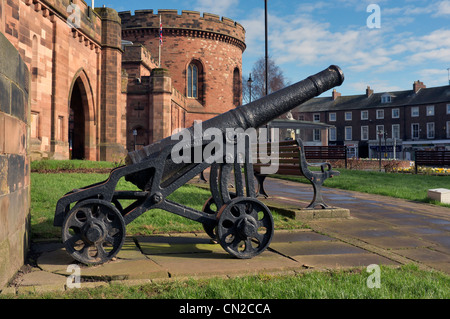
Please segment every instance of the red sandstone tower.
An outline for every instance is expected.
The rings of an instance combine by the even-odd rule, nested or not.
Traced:
[[[245,48],[245,30],[240,24],[227,18],[221,18],[216,15],[183,10],[180,16],[176,10],[159,10],[157,14],[150,10],[137,10],[133,16],[130,12],[119,12],[122,22],[122,38],[133,43],[124,47],[123,68],[127,74],[127,125],[128,141],[127,146],[130,151],[170,135],[177,128],[191,126],[195,120],[206,120],[241,104],[242,100],[242,55]],[[159,40],[160,16],[163,28],[163,43],[159,57]],[[159,58],[162,63],[159,69]]]

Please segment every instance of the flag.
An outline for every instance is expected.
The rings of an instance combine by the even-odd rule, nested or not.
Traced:
[[[161,15],[160,17],[160,28],[159,35],[160,45],[163,45],[163,31],[161,19]]]

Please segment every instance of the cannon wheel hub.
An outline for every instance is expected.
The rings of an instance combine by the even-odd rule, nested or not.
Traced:
[[[100,200],[91,199],[80,202],[66,215],[62,229],[62,239],[67,252],[76,260],[84,264],[93,265],[105,263],[115,257],[118,252],[121,248],[125,239],[125,224],[122,215],[115,206],[108,202]]]
[[[274,222],[270,210],[263,203],[258,200],[253,198],[237,197],[228,204],[223,205],[217,214],[218,220],[216,231],[218,240],[221,245],[227,252],[236,257],[242,259],[247,259],[252,258],[262,253],[269,245],[272,239],[274,230]]]

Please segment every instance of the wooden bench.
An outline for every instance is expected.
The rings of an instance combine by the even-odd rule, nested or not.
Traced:
[[[419,166],[438,167],[450,167],[450,151],[415,151],[415,171],[416,175]]]
[[[315,159],[324,160],[344,160],[345,168],[347,168],[347,147],[344,145],[337,145],[335,146],[305,146],[304,148],[305,152],[305,156],[307,160]]]
[[[325,180],[334,176],[338,176],[340,173],[332,170],[330,163],[308,163],[305,156],[304,147],[302,141],[299,139],[295,140],[279,142],[278,158],[279,162],[279,167],[276,174],[298,176],[304,176],[312,184],[314,192],[313,198],[311,202],[306,208],[309,209],[313,209],[319,206],[324,209],[329,207],[324,201],[322,195],[322,186]],[[267,175],[261,173],[261,168],[270,166],[270,163],[263,164],[270,157],[266,157],[262,154],[258,154],[257,158],[257,162],[253,164],[253,168],[255,176],[258,182],[257,194],[265,196],[267,199],[268,195],[264,188],[264,181]],[[271,144],[267,144],[267,151],[273,159],[271,152]],[[312,171],[307,167],[320,167],[320,171]]]

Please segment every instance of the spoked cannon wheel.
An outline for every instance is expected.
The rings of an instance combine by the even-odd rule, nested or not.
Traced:
[[[227,252],[236,257],[242,259],[248,259],[256,256],[262,253],[269,245],[272,239],[274,228],[274,222],[270,210],[262,203],[258,199],[238,197],[234,199],[228,204],[222,206],[218,214],[218,222],[216,231],[218,238],[220,244]]]
[[[216,204],[213,197],[211,196],[205,203],[202,210],[204,212],[211,215],[217,215],[219,208]],[[216,228],[216,224],[203,224],[203,227],[206,233],[213,239],[217,239]],[[230,192],[230,197],[235,199],[236,195],[234,192]]]
[[[79,203],[69,212],[64,221],[62,229],[62,239],[65,246],[66,250],[73,258],[82,263],[90,265],[102,264],[112,259],[120,250],[124,242],[126,230],[124,221],[122,216],[116,207],[110,203],[105,201],[92,199],[84,201]]]
[[[217,213],[217,207],[212,196],[205,202],[202,211],[210,215],[216,215]],[[217,236],[215,232],[216,226],[215,224],[208,224],[202,223],[203,227],[208,236],[215,240]]]

